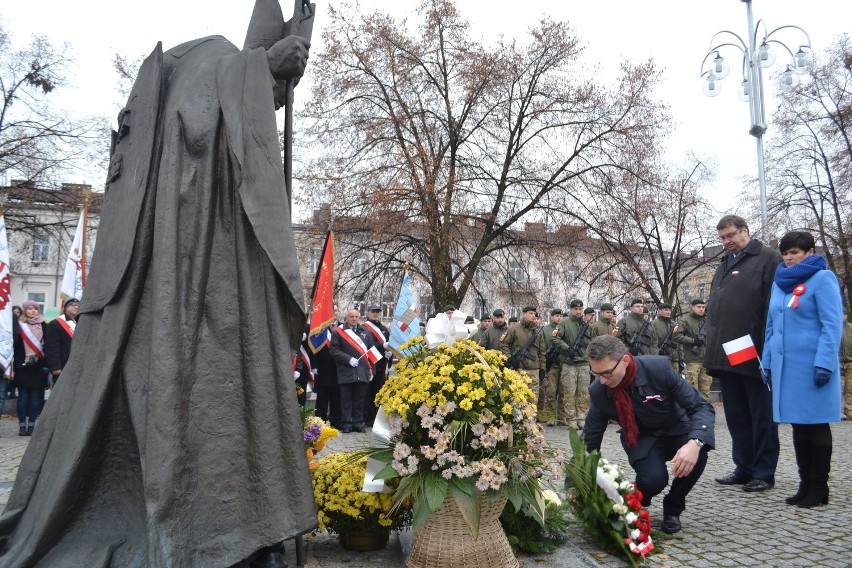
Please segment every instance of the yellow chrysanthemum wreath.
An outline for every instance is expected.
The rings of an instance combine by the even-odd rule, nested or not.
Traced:
[[[548,469],[558,475],[562,455],[548,448],[542,431],[536,423],[534,396],[528,385],[529,377],[504,366],[505,356],[466,340],[428,350],[422,338],[414,338],[400,348],[408,354],[397,366],[376,397],[389,419],[391,439],[389,448],[371,450],[369,455],[388,464],[376,478],[402,477],[396,496],[397,503],[414,499],[413,523],[416,530],[440,506],[447,494],[451,494],[463,512],[474,534],[478,531],[479,511],[479,493],[485,493],[493,502],[504,492],[516,509],[524,506],[543,521],[544,504],[539,480]]]

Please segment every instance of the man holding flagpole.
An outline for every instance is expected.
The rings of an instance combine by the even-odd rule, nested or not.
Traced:
[[[763,348],[766,317],[775,271],[781,261],[781,254],[752,238],[746,221],[737,215],[726,215],[716,224],[720,240],[726,251],[713,277],[707,310],[705,366],[710,375],[719,378],[725,415],[732,441],[732,457],[735,467],[733,473],[714,479],[722,485],[742,485],[745,492],[763,492],[774,487],[779,448],[777,425],[773,419],[771,392],[763,379],[757,355]]]

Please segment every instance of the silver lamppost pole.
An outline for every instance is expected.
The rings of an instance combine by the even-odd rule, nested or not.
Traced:
[[[751,0],[740,0],[746,5],[748,29],[747,41],[733,31],[725,30],[718,32],[711,38],[710,47],[701,64],[702,91],[706,96],[715,97],[720,93],[721,87],[720,81],[729,75],[730,65],[719,53],[723,50],[740,50],[742,57],[742,82],[737,91],[738,98],[749,103],[751,125],[748,133],[756,138],[761,215],[761,231],[767,231],[767,207],[763,139],[763,135],[767,129],[765,114],[762,69],[772,65],[776,58],[774,46],[780,46],[789,53],[791,60],[780,78],[780,88],[789,93],[799,82],[799,76],[809,73],[812,63],[810,37],[803,28],[793,25],[781,26],[770,31],[765,22],[761,20],[754,24]],[[774,36],[784,30],[796,30],[804,35],[806,42],[799,45],[796,53]],[[757,46],[758,38],[762,42]]]

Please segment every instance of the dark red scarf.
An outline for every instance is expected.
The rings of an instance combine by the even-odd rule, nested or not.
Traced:
[[[635,420],[634,411],[628,390],[633,384],[637,371],[637,364],[633,356],[628,354],[629,359],[626,367],[625,376],[618,386],[611,389],[615,404],[619,423],[623,430],[628,448],[632,448],[636,446],[638,442],[638,427]]]

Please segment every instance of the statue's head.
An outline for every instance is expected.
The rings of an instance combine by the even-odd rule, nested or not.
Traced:
[[[268,49],[285,36],[285,20],[278,0],[256,0],[244,44],[243,49],[254,49],[260,47]]]

